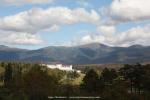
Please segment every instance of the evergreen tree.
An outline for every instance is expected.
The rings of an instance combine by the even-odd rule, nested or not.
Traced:
[[[100,79],[104,81],[105,85],[111,85],[112,84],[114,79],[117,78],[117,73],[114,69],[108,70],[110,69],[106,68],[102,71],[101,76],[100,78],[102,78]]]
[[[13,72],[12,68],[12,64],[10,63],[9,62],[5,68],[4,79],[4,86],[8,88],[10,88],[12,83],[12,72]]]
[[[56,87],[58,83],[56,78],[54,77],[48,76],[47,71],[44,69],[43,71],[43,67],[38,65],[34,65],[32,69],[27,73],[25,74],[23,80],[24,78],[24,90],[27,95],[28,95],[29,99],[30,100],[47,100],[48,98],[48,96],[54,95],[55,91],[56,91]]]
[[[87,91],[88,92],[93,93],[91,92],[96,92],[98,88],[98,85],[99,77],[96,71],[92,69],[88,71],[83,79],[83,84],[81,85],[83,89]]]

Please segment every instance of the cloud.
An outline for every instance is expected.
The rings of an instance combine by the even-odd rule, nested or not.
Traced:
[[[36,33],[39,31],[46,29],[48,29],[54,26],[55,25],[61,26],[62,25],[68,24],[72,24],[81,22],[95,24],[99,22],[100,18],[100,16],[95,12],[97,11],[92,10],[89,12],[87,11],[83,8],[70,9],[65,7],[54,7],[56,8],[42,9],[38,8],[30,9],[32,10],[22,12],[15,15],[3,17],[4,18],[0,18],[0,29],[2,30],[6,30],[19,32]]]
[[[108,12],[111,17],[111,23],[119,23],[126,22],[137,21],[150,20],[150,0],[113,0],[111,4],[107,9],[108,9]]]
[[[60,28],[60,26],[56,25],[53,25],[53,26],[47,29],[42,30],[37,33],[48,32],[46,33],[57,32]]]
[[[9,39],[3,39],[2,42],[16,44],[36,44],[41,43],[41,40],[35,35],[38,33],[47,32],[51,33],[52,32],[58,31],[60,26],[65,25],[69,25],[77,23],[89,23],[95,25],[100,22],[100,17],[95,10],[87,11],[83,8],[70,9],[65,7],[51,7],[53,8],[44,9],[38,8],[34,8],[30,10],[18,13],[19,14],[9,16],[1,17],[0,20],[0,30],[4,32],[2,33],[7,33],[0,36],[3,37],[9,34],[11,35],[7,38]]]
[[[132,28],[124,32],[118,33],[105,34],[99,33],[95,34],[95,33],[88,34],[79,39],[76,39],[71,42],[72,43],[74,43],[71,45],[84,44],[96,42],[109,45],[112,46],[128,46],[136,44],[146,45],[150,45],[149,41],[150,39],[150,25],[148,25],[150,24],[146,25],[143,27],[139,27],[141,26],[133,28]]]
[[[105,25],[101,25],[97,27],[97,32],[100,33],[107,34],[111,34],[116,32],[116,30],[115,26],[109,26]]]
[[[1,32],[0,36],[1,40],[0,38],[0,43],[2,44],[17,45],[37,45],[42,44],[45,42],[42,40],[41,39],[38,35],[30,34],[26,33],[18,32],[4,31],[0,30],[0,34]]]
[[[116,39],[114,43],[118,45],[127,46],[137,44],[146,45],[150,45],[149,41],[150,39],[150,24],[146,25],[143,27],[138,26],[138,27],[133,28],[127,31],[120,33],[122,34],[117,35]]]
[[[55,0],[2,0],[2,2],[1,0],[2,4],[13,5],[18,5],[31,4],[45,4],[53,2]]]

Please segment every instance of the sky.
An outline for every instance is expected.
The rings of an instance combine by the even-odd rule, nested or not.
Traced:
[[[29,49],[36,49],[49,46],[73,46],[86,44],[91,43],[101,43],[110,46],[118,46],[125,47],[138,44],[148,46],[150,45],[150,0],[0,0],[0,45],[6,45],[8,46]]]

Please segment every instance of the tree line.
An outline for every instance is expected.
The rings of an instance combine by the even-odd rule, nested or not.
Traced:
[[[126,65],[118,70],[105,68],[101,73],[97,73],[96,71],[92,69],[87,72],[86,75],[83,79],[83,83],[81,85],[82,89],[83,89],[90,94],[102,96],[102,100],[150,100],[150,65],[144,65],[138,64],[132,65],[126,64]]]
[[[127,64],[123,67],[119,69],[115,70],[117,69],[104,68],[101,72],[93,69],[89,69],[84,72],[84,76],[81,83],[78,85],[71,84],[71,81],[76,78],[80,76],[78,73],[74,72],[67,72],[56,69],[52,70],[53,69],[49,69],[45,66],[38,64],[17,63],[13,62],[1,62],[0,65],[0,100],[49,100],[48,97],[49,96],[101,96],[100,100],[149,100],[150,98],[150,65],[143,65],[139,64],[131,65]]]

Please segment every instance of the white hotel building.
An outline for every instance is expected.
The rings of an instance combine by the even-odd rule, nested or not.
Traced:
[[[82,73],[80,72],[82,71],[73,69],[73,66],[72,65],[68,65],[59,63],[54,63],[56,64],[41,64],[47,66],[47,68],[53,69],[57,69],[65,71],[73,71],[71,72],[75,71],[79,73]]]
[[[53,69],[57,69],[67,71],[74,71],[74,68],[73,70],[72,65],[68,65],[58,64],[47,64],[46,66],[49,68]]]

